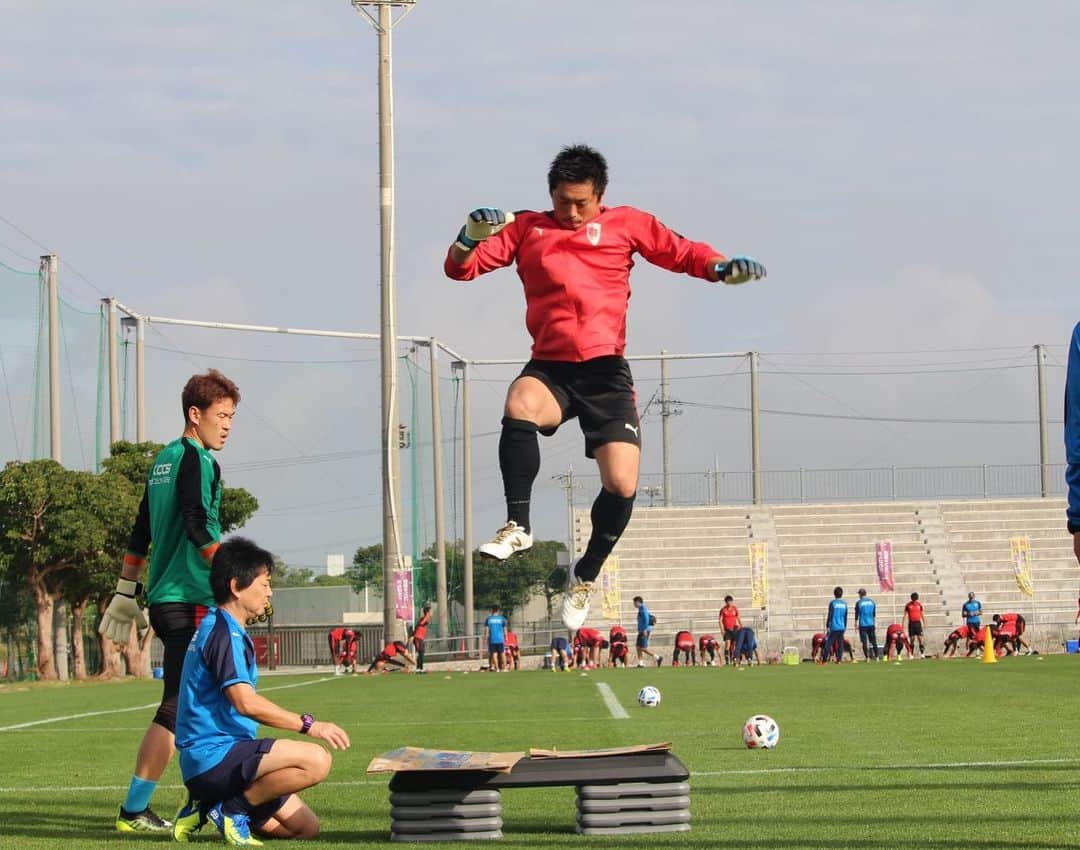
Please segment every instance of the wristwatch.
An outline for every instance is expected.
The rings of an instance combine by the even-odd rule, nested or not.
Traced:
[[[306,713],[302,715],[301,714],[302,726],[299,733],[307,735],[316,719],[310,714]]]

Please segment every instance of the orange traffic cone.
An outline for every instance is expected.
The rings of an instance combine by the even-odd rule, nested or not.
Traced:
[[[984,630],[983,640],[984,646],[982,659],[982,663],[987,664],[994,664],[998,662],[993,643],[993,639],[990,627],[986,626]]]

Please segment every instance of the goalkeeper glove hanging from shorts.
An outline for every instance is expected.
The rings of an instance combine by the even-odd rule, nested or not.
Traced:
[[[721,283],[736,285],[760,279],[766,276],[765,266],[752,257],[744,256],[736,256],[723,263],[716,264],[715,269]]]
[[[467,216],[465,224],[460,231],[454,244],[463,251],[468,252],[474,249],[478,243],[496,234],[514,220],[514,214],[497,208],[483,207],[474,210]]]

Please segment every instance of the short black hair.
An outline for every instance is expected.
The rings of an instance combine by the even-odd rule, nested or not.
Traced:
[[[723,598],[725,603],[734,601],[732,596],[731,595],[727,595]]]
[[[582,183],[591,181],[597,198],[602,197],[606,189],[608,179],[607,164],[603,155],[593,148],[583,144],[578,144],[563,147],[551,163],[548,174],[549,193],[554,191],[560,183]]]
[[[643,598],[640,596],[634,596],[632,600],[632,602],[639,603],[643,603]]]
[[[491,606],[491,610],[494,614],[494,612],[498,612],[500,610],[500,606],[496,604]]]
[[[241,537],[234,537],[221,544],[214,556],[210,574],[210,583],[215,602],[219,605],[229,602],[233,597],[231,581],[236,578],[238,589],[243,590],[250,586],[258,576],[265,572],[272,575],[273,569],[273,555],[249,539]]]
[[[913,601],[917,601],[919,598],[919,594],[916,592],[912,592],[909,598]]]
[[[840,598],[843,594],[843,590],[841,586],[836,586],[833,592],[835,598]]]

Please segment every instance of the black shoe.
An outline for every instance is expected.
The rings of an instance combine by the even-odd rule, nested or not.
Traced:
[[[127,812],[121,806],[116,821],[116,830],[122,832],[171,832],[173,828],[172,822],[165,820],[152,811],[149,807],[140,812],[132,814]]]

